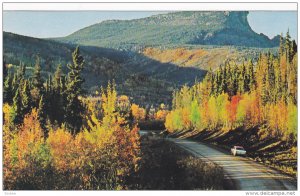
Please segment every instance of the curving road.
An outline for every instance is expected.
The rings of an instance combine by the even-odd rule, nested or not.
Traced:
[[[225,173],[225,178],[233,182],[235,189],[242,190],[298,190],[296,185],[291,177],[284,175],[270,168],[243,157],[235,157],[230,154],[209,146],[203,143],[192,141],[184,139],[167,138],[171,141],[190,152],[196,156],[206,161],[211,161],[217,164],[222,167]]]

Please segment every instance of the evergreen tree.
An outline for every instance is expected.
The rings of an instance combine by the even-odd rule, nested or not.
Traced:
[[[268,66],[267,76],[267,80],[266,78],[268,84],[267,86],[269,93],[268,93],[270,97],[270,101],[274,103],[275,103],[276,99],[276,97],[274,93],[275,85],[275,72],[273,62],[273,55],[270,54]]]
[[[205,85],[204,84],[205,88],[205,94],[208,96],[212,94],[212,80],[213,74],[210,69],[206,75],[203,82]],[[187,86],[185,86],[180,90],[187,90]],[[184,93],[183,91],[182,93]]]
[[[248,74],[247,74],[249,78],[248,81],[249,79],[249,90],[252,91],[256,88],[256,86],[255,75],[253,62],[250,60],[249,59],[248,66]]]
[[[297,45],[294,39],[292,42],[291,53],[290,51],[291,55],[291,58],[293,58],[297,52]]]
[[[17,71],[17,77],[18,81],[20,81],[24,79],[25,77],[26,68],[24,64],[22,63],[20,63],[20,64]]]
[[[30,88],[28,80],[25,80],[23,86],[21,94],[22,104],[22,111],[23,115],[24,115],[30,112],[31,106],[31,101]]]
[[[4,58],[3,63],[3,79],[5,80],[8,73],[8,71],[5,60]]]
[[[64,114],[65,95],[65,89],[64,78],[61,67],[61,64],[59,64],[54,74],[54,76],[52,80],[52,97],[50,101],[51,108],[53,113],[50,119],[51,120],[54,122],[57,122],[60,126],[63,122],[63,120],[65,113]]]
[[[288,62],[291,62],[292,58],[291,51],[292,45],[291,38],[289,34],[289,29],[286,34],[285,41],[285,51],[286,57]]]
[[[15,95],[17,88],[18,90],[19,84],[17,80],[17,74],[14,74],[13,77],[11,85],[12,93],[14,95]]]
[[[56,106],[54,102],[55,96],[54,94],[53,83],[51,75],[49,73],[48,78],[45,83],[45,90],[44,97],[43,97],[46,103],[47,103],[45,107],[46,113],[49,118],[51,122],[54,122],[54,120],[56,116]]]
[[[38,57],[37,56],[35,64],[34,71],[32,79],[32,90],[31,92],[35,108],[36,107],[38,107],[39,101],[44,92],[44,88],[43,84],[44,82],[41,75],[41,71],[40,58]]]
[[[274,68],[275,82],[275,86],[274,90],[275,96],[275,103],[276,103],[281,99],[282,93],[281,82],[282,84],[281,77],[281,71],[279,61],[279,59],[274,59]]]
[[[43,128],[44,133],[44,137],[47,138],[48,136],[48,132],[46,126],[46,121],[47,117],[45,111],[46,113],[46,108],[44,100],[44,96],[42,95],[39,101],[37,112],[38,114],[38,119],[40,123],[42,130]]]
[[[56,89],[56,91],[60,91],[59,88],[60,90],[60,85],[61,77],[63,76],[62,73],[62,67],[60,63],[57,67],[57,68],[54,74],[53,85],[54,89]]]
[[[284,53],[284,43],[283,36],[282,32],[280,36],[279,51],[279,57],[281,57]]]
[[[227,88],[223,91],[229,94],[229,96],[233,96],[234,92],[233,91],[233,72],[231,68],[231,66],[232,65],[228,64],[227,69],[227,80],[225,81],[226,83]]]
[[[17,125],[21,124],[23,120],[22,105],[22,101],[19,88],[16,91],[15,95],[13,99],[13,104],[11,109],[10,114],[11,121],[13,125]]]
[[[221,86],[222,88],[221,93],[229,91],[228,90],[228,82],[227,69],[229,65],[228,62],[225,62],[225,63],[222,76],[222,81]]]
[[[219,70],[217,72],[217,95],[221,94],[223,89],[222,88],[222,84],[223,80],[222,75],[222,68],[223,67],[219,66]]]
[[[15,90],[20,87],[22,88],[23,87],[23,83],[25,78],[25,74],[26,68],[24,64],[20,62],[20,64],[15,75],[14,82],[14,88]]]
[[[239,80],[238,82],[239,78],[239,73],[237,64],[235,63],[233,70],[232,77],[233,90],[232,91],[233,95],[236,95],[238,91],[239,85]]]
[[[261,88],[261,102],[264,106],[269,100],[269,90],[267,86],[267,82],[266,77],[268,76],[264,75],[263,78],[263,80],[261,86],[262,90]]]
[[[211,95],[214,95],[216,92],[215,79],[216,81],[215,74],[213,74],[211,67],[209,72],[211,73],[211,79],[210,83],[211,81],[210,87],[211,85]]]
[[[43,80],[41,74],[41,70],[40,59],[37,55],[34,69],[34,73],[32,82],[33,86],[41,90],[42,88],[43,90]]]
[[[288,94],[288,102],[290,102],[296,104],[297,102],[297,63],[297,55],[294,55],[293,58],[292,62],[289,63],[288,72],[288,76],[287,80],[288,88],[287,92]]]
[[[245,92],[245,87],[246,89],[245,85],[245,82],[246,68],[244,63],[243,62],[242,66],[238,79],[238,92],[241,94]]]
[[[12,76],[9,72],[5,79],[3,87],[3,102],[5,103],[12,104],[13,100],[13,96],[14,94],[12,86]]]
[[[66,124],[70,127],[77,131],[79,130],[82,124],[82,116],[81,116],[84,109],[79,97],[82,92],[82,85],[84,81],[81,76],[81,73],[83,68],[84,60],[80,53],[79,47],[78,46],[72,54],[73,63],[72,64],[68,64],[69,71],[67,80],[66,91],[66,99],[65,116]]]

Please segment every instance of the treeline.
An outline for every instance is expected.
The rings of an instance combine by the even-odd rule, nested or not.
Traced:
[[[71,190],[84,189],[89,190],[108,189],[129,189],[128,176],[137,171],[140,158],[140,149],[138,129],[135,124],[129,122],[131,104],[123,101],[118,97],[114,84],[109,84],[106,89],[102,88],[99,101],[93,101],[87,98],[81,97],[83,80],[80,75],[83,68],[84,60],[80,53],[79,48],[76,48],[72,55],[73,63],[68,65],[69,71],[67,75],[63,75],[60,65],[54,76],[44,81],[41,76],[41,70],[39,61],[36,62],[34,73],[31,77],[25,77],[25,68],[23,64],[15,74],[5,69],[4,104],[3,108],[4,120],[3,130],[4,178],[4,190],[29,190],[36,189],[49,190],[58,189]]]
[[[268,53],[259,55],[259,59],[254,63],[250,60],[241,64],[238,64],[232,61],[228,61],[218,69],[207,74],[203,82],[197,83],[191,87],[184,86],[183,88],[173,94],[173,109],[167,116],[165,126],[170,132],[195,129],[200,131],[205,129],[212,130],[222,129],[223,130],[230,130],[242,126],[256,126],[265,127],[263,135],[277,137],[292,142],[296,141],[297,126],[297,46],[294,40],[292,42],[288,32],[284,39],[281,35],[278,57]]]

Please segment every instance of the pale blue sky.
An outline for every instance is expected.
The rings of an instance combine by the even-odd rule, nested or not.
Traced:
[[[118,12],[106,11],[63,11],[59,12],[55,11],[3,11],[3,30],[8,32],[35,37],[43,38],[54,37],[60,37],[68,35],[84,27],[109,19],[130,19],[141,18],[165,12],[161,12],[129,11]],[[263,33],[271,38],[281,33],[281,32],[285,34],[288,28],[292,38],[296,40],[297,32],[297,11],[253,11],[249,13],[248,18],[249,23],[253,30],[258,33]]]
[[[248,16],[248,21],[251,27],[255,32],[259,33],[263,33],[269,37],[272,38],[277,35],[281,33],[285,35],[288,29],[293,39],[297,39],[297,12],[295,11],[257,11],[253,12],[250,12]]]

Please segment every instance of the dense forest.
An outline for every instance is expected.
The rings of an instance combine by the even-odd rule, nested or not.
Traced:
[[[64,75],[59,64],[53,78],[50,74],[46,81],[41,75],[41,67],[39,58],[36,59],[33,75],[26,74],[25,65],[21,64],[17,72],[13,72],[4,65],[4,104],[3,108],[4,120],[3,131],[4,151],[4,190],[81,190],[152,189],[223,189],[223,173],[221,168],[213,164],[208,165],[188,154],[174,145],[155,139],[141,138],[136,123],[147,120],[163,121],[167,113],[166,107],[163,103],[157,108],[151,107],[148,111],[136,104],[130,102],[129,96],[123,95],[118,96],[114,82],[109,82],[106,88],[97,89],[97,97],[83,96],[83,86],[84,80],[81,75],[84,68],[84,60],[78,46],[72,54],[72,63],[67,65],[69,72]],[[158,171],[166,174],[157,177],[153,171]],[[194,172],[193,179],[187,174]],[[208,174],[202,176],[203,171]],[[157,144],[161,148],[156,148]]]
[[[289,32],[270,38],[262,33],[255,32],[248,21],[249,11],[178,11],[155,14],[149,17],[124,20],[106,20],[78,30],[64,37],[50,38],[36,38],[3,31],[3,190],[220,190],[277,189],[282,188],[293,189],[298,170],[297,78],[298,54],[296,41],[292,40]],[[233,145],[243,150],[244,157],[233,157],[241,154],[231,152]]]
[[[237,145],[244,146],[247,150],[248,157],[265,164],[295,176],[297,175],[297,69],[298,62],[297,59],[297,46],[295,42],[290,39],[289,32],[284,39],[281,35],[279,51],[276,56],[271,53],[261,53],[257,61],[250,60],[240,63],[233,61],[226,61],[224,65],[214,70],[209,71],[203,82],[197,82],[192,87],[184,86],[179,90],[173,93],[173,103],[172,109],[166,117],[165,126],[169,133],[177,137],[189,138],[207,142],[216,145],[220,146],[224,149],[230,150],[230,146]]]
[[[26,80],[24,66],[20,66],[18,72],[13,74],[4,70],[5,81],[4,86],[4,105],[3,109],[4,117],[3,135],[4,147],[4,189],[124,189],[124,178],[137,169],[137,162],[139,158],[139,137],[136,125],[129,125],[126,119],[127,112],[121,111],[124,105],[122,101],[117,105],[117,96],[114,84],[109,84],[107,88],[101,90],[101,103],[88,101],[81,97],[83,80],[81,76],[84,61],[77,46],[72,56],[73,63],[68,65],[69,71],[67,75],[62,75],[60,65],[57,69],[53,78],[43,81],[41,74],[39,59],[37,59],[33,75]]]
[[[72,54],[72,63],[67,64],[67,71],[62,71],[62,64],[58,65],[54,74],[49,74],[48,78],[42,77],[41,59],[37,56],[33,70],[28,74],[25,65],[21,63],[17,70],[13,70],[4,63],[3,70],[4,79],[3,96],[4,103],[3,107],[4,121],[3,129],[4,153],[4,189],[142,189],[146,187],[151,188],[148,182],[142,182],[142,178],[146,181],[149,170],[149,163],[163,161],[156,159],[151,160],[141,151],[147,149],[141,145],[138,125],[149,121],[165,122],[165,127],[170,134],[183,132],[188,133],[207,131],[214,131],[225,133],[239,128],[246,129],[253,127],[258,130],[259,140],[274,138],[285,143],[288,147],[295,148],[297,140],[297,46],[287,33],[285,37],[280,36],[280,46],[276,56],[272,53],[261,53],[257,60],[239,61],[227,60],[216,69],[208,71],[203,81],[197,82],[190,87],[186,85],[173,93],[172,110],[169,112],[165,104],[157,103],[158,107],[144,108],[134,103],[130,97],[125,95],[117,95],[115,82],[108,82],[107,86],[95,90],[92,97],[87,95],[83,86],[85,79],[83,75],[85,61],[78,46]],[[189,159],[201,168],[199,173],[207,167],[203,164],[185,156],[179,155],[185,159],[174,161],[181,164],[188,164]],[[215,166],[209,166],[210,173],[204,178],[214,178],[220,169]],[[212,184],[198,185],[204,187],[220,188],[221,181],[214,185],[212,180]],[[188,168],[188,165],[180,166],[174,164],[174,168]],[[177,187],[175,182],[163,188]],[[171,149],[162,147],[160,154]],[[183,177],[170,175],[170,180]],[[151,158],[155,152],[146,152]]]
[[[108,80],[114,80],[116,84],[116,88],[119,94],[126,94],[138,104],[149,109],[152,105],[157,107],[162,103],[170,106],[172,99],[172,92],[185,84],[190,85],[194,84],[195,80],[201,81],[204,77],[210,68],[215,69],[227,59],[231,59],[240,62],[246,58],[257,59],[260,52],[270,51],[275,54],[277,48],[257,48],[241,46],[219,46],[182,44],[147,46],[149,45],[141,45],[134,49],[119,49],[105,48],[93,46],[83,46],[80,44],[81,55],[84,56],[85,62],[84,68],[82,72],[82,77],[87,80],[82,84],[86,94],[94,94],[102,86],[106,86]],[[59,64],[61,66],[62,74],[67,74],[68,70],[67,64],[72,63],[72,53],[76,45],[69,43],[59,43],[52,40],[34,38],[6,32],[3,32],[3,39],[4,47],[3,57],[11,73],[16,72],[20,66],[20,62],[24,63],[26,71],[26,78],[33,74],[36,59],[36,55],[38,55],[41,68],[41,75],[44,80],[48,79],[49,75],[53,76]]]
[[[270,53],[261,53],[256,63],[251,60],[239,64],[233,61],[226,61],[224,65],[215,70],[208,72],[203,82],[199,82],[191,87],[185,86],[173,93],[173,100],[172,109],[166,117],[165,126],[170,133],[182,132],[192,135],[198,134],[204,131],[212,131],[219,132],[219,136],[232,130],[241,130],[254,129],[259,131],[254,137],[258,136],[258,140],[253,140],[250,133],[245,139],[249,141],[252,145],[261,141],[274,140],[274,146],[277,144],[291,146],[287,149],[296,147],[297,138],[297,46],[295,42],[290,39],[289,33],[287,33],[285,38],[281,37],[279,50],[277,57]],[[223,143],[228,144],[223,138]]]

